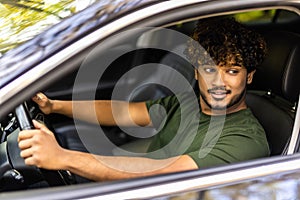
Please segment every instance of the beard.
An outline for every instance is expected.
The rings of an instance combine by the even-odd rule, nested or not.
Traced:
[[[207,97],[200,89],[200,95],[205,103],[210,108],[214,110],[224,110],[229,108],[235,105],[241,101],[245,95],[246,91],[246,87],[240,94],[233,97],[227,105],[223,106],[217,105],[213,105],[210,103],[209,102]],[[212,88],[214,89],[209,89],[207,90],[208,94],[216,90],[218,90],[221,88]],[[225,90],[224,88],[224,93],[229,94],[232,92],[229,90]],[[221,101],[224,99],[220,100],[216,99],[216,101]]]

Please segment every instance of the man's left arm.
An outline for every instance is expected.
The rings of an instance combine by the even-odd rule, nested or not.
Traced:
[[[92,180],[99,181],[115,180],[133,178],[149,176],[161,174],[177,172],[198,169],[198,167],[190,156],[186,155],[179,156],[171,158],[159,160],[141,157],[120,157],[102,156],[94,155],[82,152],[70,151],[66,156],[66,161],[61,168],[69,170],[73,173],[87,178]]]

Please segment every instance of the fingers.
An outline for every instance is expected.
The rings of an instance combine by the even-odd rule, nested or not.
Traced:
[[[43,124],[37,121],[33,120],[33,124],[36,129],[32,130],[26,130],[20,131],[18,138],[18,142],[20,150],[21,150],[20,155],[25,161],[25,165],[34,165],[40,168],[44,168],[51,167],[55,166],[55,162],[52,162],[52,158],[61,153],[61,148],[58,144],[55,138],[53,133]]]
[[[20,144],[20,141],[29,139],[34,138],[32,137],[36,134],[41,134],[46,133],[52,135],[54,134],[43,124],[38,122],[39,121],[33,120],[33,124],[36,129],[34,130],[24,130],[20,132],[18,137],[18,141]]]
[[[44,142],[43,135],[45,135],[45,131],[41,130],[46,128],[45,127],[45,126],[40,123],[37,122],[37,121],[33,121],[34,124],[37,129],[33,130],[24,130],[19,133],[18,140],[18,144],[21,151],[20,156],[25,159],[24,160],[26,165],[31,165],[40,166],[40,162],[39,157],[40,159],[40,153],[44,151],[41,148]]]
[[[36,134],[42,134],[40,133],[41,131],[39,130],[24,130],[19,133],[18,140],[18,144],[21,151],[19,155],[25,159],[32,156],[33,155],[32,146],[37,142],[33,139]]]
[[[47,96],[42,93],[37,93],[33,98],[32,96],[32,100],[36,103],[41,107],[43,107],[47,106],[47,105],[49,102],[49,100]]]
[[[40,110],[45,114],[50,114],[52,111],[52,103],[51,99],[50,99],[45,95],[42,93],[37,93],[33,98],[32,96],[32,100],[38,105]]]
[[[32,96],[32,100],[36,103],[41,107],[43,107],[47,106],[47,104],[49,100],[47,96],[42,93],[37,93],[33,98]]]
[[[33,124],[36,129],[40,129],[44,127],[45,127],[45,125],[35,120],[32,120]]]
[[[33,133],[39,130],[24,130],[20,132],[18,138],[18,142],[22,141],[23,140],[29,139],[33,137],[35,133]]]
[[[51,132],[53,131],[51,131],[43,124],[35,120],[33,120],[33,124],[35,127],[35,128],[40,130],[45,133],[52,135],[55,135]]]
[[[26,157],[24,161],[26,165],[30,165],[38,167],[38,168],[42,168],[42,167],[39,163],[39,162],[35,157],[29,156],[27,157]]]
[[[32,100],[37,103],[42,99],[40,94],[42,93],[37,93],[33,98],[32,96]]]
[[[34,152],[32,148],[24,150],[22,150],[20,154],[21,157],[24,158],[24,161],[26,165],[33,165],[39,167],[37,168],[41,168],[42,167],[38,158],[36,157],[38,156],[34,156]]]
[[[36,129],[34,130],[24,130],[19,133],[18,138],[18,142],[20,142],[20,141],[32,138],[35,134],[40,132],[42,127],[43,127],[43,125],[35,120],[33,120],[33,125],[34,125]]]
[[[38,93],[31,99],[34,101],[37,103],[38,103],[48,98],[47,97],[47,96],[42,93],[38,92],[40,93]]]
[[[32,149],[31,148],[27,148],[27,149],[21,151],[20,156],[25,159],[32,156],[33,152],[32,154]]]
[[[30,148],[32,145],[31,141],[27,140],[23,140],[19,141],[19,147],[21,150]]]

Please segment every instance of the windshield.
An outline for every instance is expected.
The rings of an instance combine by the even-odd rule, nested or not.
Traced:
[[[0,0],[0,57],[9,50],[18,46],[38,34],[44,30],[48,27],[59,22],[63,19],[85,8],[97,0],[9,0],[11,1],[4,0]]]

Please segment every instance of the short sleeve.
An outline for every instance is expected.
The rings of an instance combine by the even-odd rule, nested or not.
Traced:
[[[165,121],[167,116],[172,108],[178,104],[178,101],[175,95],[171,95],[173,96],[169,96],[156,100],[150,100],[146,102],[146,106],[150,116],[152,122],[154,127],[157,129],[159,129],[160,125]]]
[[[211,148],[204,149],[200,149],[196,151],[187,154],[193,159],[200,169],[201,168],[221,165],[243,161],[263,157],[269,156],[269,149],[267,144],[265,144],[265,140],[262,138],[256,137],[260,134],[253,134],[252,133],[253,137],[245,136],[244,132],[240,134],[238,133],[232,133],[224,137],[220,137],[217,143]]]

